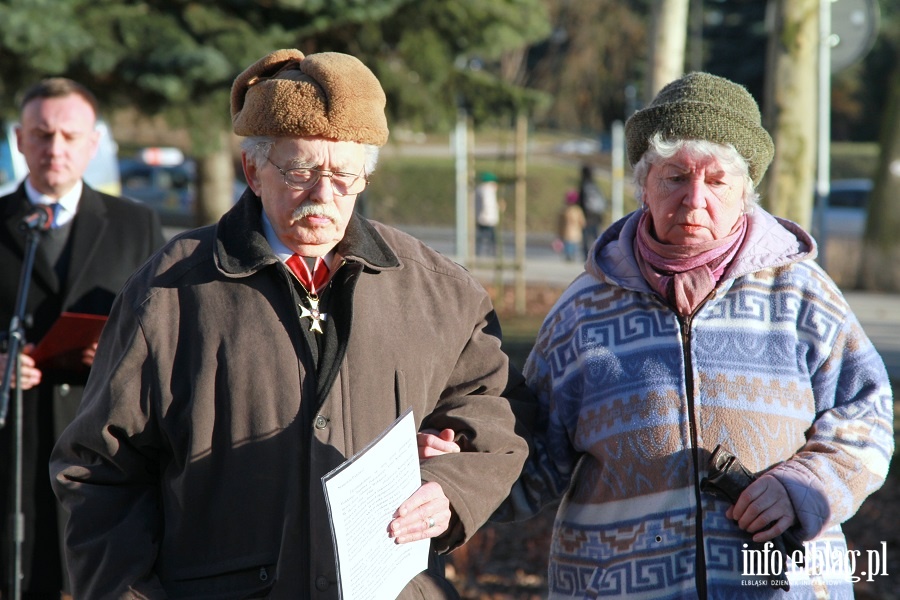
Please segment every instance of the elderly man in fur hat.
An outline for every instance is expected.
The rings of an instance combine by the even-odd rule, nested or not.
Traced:
[[[56,446],[51,466],[55,491],[71,515],[66,537],[75,598],[339,598],[338,574],[321,478],[374,439],[409,407],[418,428],[453,429],[462,452],[430,460],[421,470],[423,484],[384,525],[384,534],[402,543],[431,539],[429,566],[403,589],[400,598],[454,598],[458,595],[444,577],[441,555],[460,545],[478,529],[508,493],[527,455],[527,442],[515,433],[515,420],[504,394],[521,384],[502,352],[497,318],[485,290],[461,268],[409,236],[354,214],[354,202],[374,172],[379,149],[388,140],[383,89],[371,71],[354,57],[336,53],[303,54],[295,50],[277,50],[251,66],[234,82],[231,107],[235,133],[245,137],[242,159],[249,190],[217,224],[178,235],[136,274],[119,297],[103,335],[81,409]]]

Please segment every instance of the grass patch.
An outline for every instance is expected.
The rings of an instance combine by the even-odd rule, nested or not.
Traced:
[[[859,178],[874,178],[879,158],[879,145],[875,143],[835,143],[831,144],[830,171],[830,179]]]
[[[443,158],[391,156],[382,158],[365,193],[366,213],[373,219],[393,225],[407,224],[424,225],[450,225],[454,224],[455,204],[455,184],[453,163]]]
[[[394,225],[424,225],[453,227],[456,219],[455,164],[452,157],[439,157],[396,155],[385,155],[379,161],[378,167],[367,190],[365,200],[367,215],[375,220]],[[526,182],[526,227],[529,232],[555,232],[557,213],[563,205],[566,190],[576,187],[579,165],[546,159],[532,159],[527,167]],[[500,158],[488,158],[475,160],[475,171],[493,171],[500,180],[499,196],[503,210],[501,228],[505,230],[513,230],[515,225],[515,170],[513,161]]]
[[[423,225],[455,227],[456,211],[455,158],[448,153],[439,157],[432,152],[407,149],[401,152],[383,153],[366,193],[365,202],[367,216],[391,225]],[[564,157],[548,153],[534,152],[529,154],[526,172],[526,229],[532,233],[552,233],[556,230],[557,215],[563,204],[566,190],[576,188],[581,161],[579,157]],[[503,208],[501,228],[509,232],[515,228],[515,164],[507,144],[499,143],[497,147],[505,149],[497,154],[479,153],[470,167],[474,173],[491,170],[501,180],[499,194]],[[879,152],[878,144],[833,143],[831,159],[831,179],[874,177]],[[608,173],[609,155],[585,158],[602,168],[598,170],[598,183],[609,196],[611,183],[604,173]],[[626,197],[624,203],[627,211],[634,205],[633,199]],[[490,143],[492,138],[479,134],[479,143]],[[447,142],[433,144],[432,149]]]

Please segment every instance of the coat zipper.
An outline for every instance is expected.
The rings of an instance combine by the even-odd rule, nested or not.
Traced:
[[[705,298],[688,317],[678,317],[681,326],[682,338],[682,347],[685,364],[685,373],[686,391],[688,403],[688,422],[691,447],[691,453],[694,469],[694,486],[697,514],[695,531],[696,555],[696,575],[697,593],[699,600],[706,600],[708,596],[706,571],[705,550],[703,530],[703,518],[702,497],[700,489],[700,461],[695,412],[696,408],[695,404],[693,370],[691,355],[691,326],[694,316],[700,309],[704,305],[716,295],[715,289]]]
[[[692,315],[685,318],[679,317],[682,334],[682,347],[685,364],[685,371],[686,391],[688,403],[688,422],[694,473],[694,486],[697,516],[695,526],[696,564],[695,568],[696,576],[697,593],[700,600],[706,600],[707,596],[705,560],[705,550],[703,536],[703,513],[700,493],[698,444],[696,427],[693,373],[691,354],[691,329]]]

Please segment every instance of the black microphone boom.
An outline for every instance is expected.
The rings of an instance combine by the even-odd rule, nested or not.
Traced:
[[[54,214],[52,206],[46,205],[36,205],[32,211],[20,221],[19,228],[23,231],[35,230],[40,231],[47,231],[52,227]]]

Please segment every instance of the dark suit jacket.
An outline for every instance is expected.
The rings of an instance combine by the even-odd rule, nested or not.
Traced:
[[[103,194],[85,185],[67,243],[69,264],[65,280],[61,281],[42,248],[38,246],[27,302],[27,312],[31,317],[25,331],[26,343],[38,343],[63,311],[107,315],[118,292],[128,278],[164,241],[158,216],[148,207],[132,201]],[[88,371],[44,370],[42,385],[24,394],[23,474],[26,539],[23,545],[25,580],[23,590],[57,592],[61,589],[61,568],[57,554],[56,510],[47,472],[49,452],[58,434],[71,418],[79,402]],[[31,209],[23,184],[17,191],[0,199],[0,333],[7,333],[13,315],[26,243],[25,235],[18,225]],[[0,528],[3,532],[0,568],[0,590],[8,586],[8,557],[12,547],[6,529],[11,479],[14,404],[15,396],[13,390],[6,427],[0,430],[0,504],[3,510]]]

